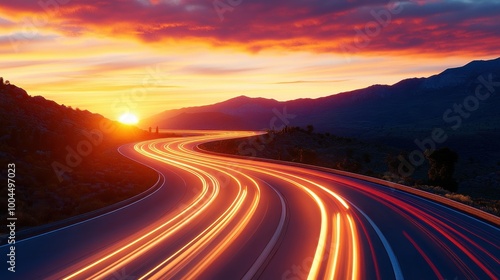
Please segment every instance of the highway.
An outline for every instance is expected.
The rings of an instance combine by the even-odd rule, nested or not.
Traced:
[[[0,279],[456,279],[498,279],[500,272],[500,227],[451,208],[406,192],[369,182],[324,171],[283,164],[209,154],[198,150],[199,144],[216,140],[242,137],[259,134],[258,132],[218,132],[191,137],[159,139],[122,146],[119,150],[123,155],[155,169],[160,175],[157,187],[151,194],[123,207],[88,220],[16,242],[16,273],[9,272],[4,261]],[[0,248],[5,260],[9,248],[4,244]]]

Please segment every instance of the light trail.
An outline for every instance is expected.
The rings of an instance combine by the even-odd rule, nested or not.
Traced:
[[[108,255],[100,259],[64,278],[65,279],[71,279],[84,272],[100,264],[114,256],[130,248],[141,241],[146,239],[162,229],[180,219],[181,221],[171,228],[164,232],[163,232],[161,236],[153,238],[144,245],[128,254],[119,261],[121,265],[125,264],[138,257],[137,256],[138,252],[143,252],[163,239],[167,237],[182,227],[185,226],[196,217],[213,202],[218,193],[216,192],[207,198],[208,186],[209,184],[203,176],[196,172],[192,172],[192,174],[199,178],[202,183],[203,191],[200,196],[197,197],[194,202],[184,209],[172,219],[167,221],[158,227],[142,236],[142,237],[123,247]],[[144,148],[136,145],[134,149],[143,154],[157,158],[159,158],[144,151]],[[205,201],[207,202],[201,206],[199,210],[193,213],[189,214],[199,203]],[[185,168],[189,167],[185,164],[169,161],[170,164],[177,164]],[[192,168],[201,172],[210,177],[210,174],[196,168]],[[116,269],[116,265],[108,269],[108,274],[113,271],[111,269]],[[217,186],[217,181],[211,178],[211,183]],[[165,159],[160,158],[159,160],[166,162]],[[100,275],[94,275],[95,279]]]
[[[352,252],[351,250],[352,257],[351,268],[352,266],[351,275],[351,279],[359,279],[359,268],[358,243],[357,232],[352,219],[350,215],[347,215],[347,219],[349,223],[349,225],[351,236],[351,240]]]
[[[328,234],[328,216],[324,202],[319,197],[315,192],[294,180],[293,179],[299,179],[311,184],[313,184],[321,188],[337,199],[347,210],[350,207],[337,195],[320,185],[300,177],[270,170],[266,168],[258,168],[245,166],[243,169],[256,171],[261,173],[266,174],[287,182],[301,189],[311,197],[312,197],[319,209],[321,214],[321,225],[319,238],[311,268],[307,279],[317,279],[320,272],[327,244]],[[191,144],[199,142],[199,140],[188,142],[179,145],[181,152],[175,152],[174,150],[170,150],[170,152],[179,155],[179,157],[187,157],[182,152],[189,154],[192,161],[197,161],[196,156],[198,155],[192,153],[184,147],[187,144]],[[219,163],[220,164],[226,164],[217,159],[215,161],[213,158],[209,161],[213,164]],[[293,180],[281,175],[280,174],[292,176]],[[202,140],[205,141],[211,139],[211,138]],[[206,159],[202,162],[208,161]]]
[[[76,224],[78,228],[92,227],[91,222],[100,225],[99,229],[104,230],[113,217],[120,217],[128,208],[135,209],[134,213],[145,213],[125,217],[126,222],[119,225],[124,233],[119,239],[104,235],[93,243],[84,239],[85,244],[100,244],[103,250],[85,248],[58,271],[51,270],[44,274],[29,274],[23,279],[109,279],[121,271],[130,271],[134,279],[201,279],[205,278],[272,279],[359,279],[374,274],[379,279],[392,278],[403,279],[403,271],[410,269],[400,264],[410,250],[421,257],[421,265],[427,267],[411,273],[423,273],[420,278],[433,277],[455,277],[439,269],[445,268],[457,275],[475,278],[493,278],[500,272],[498,227],[482,226],[476,218],[466,221],[475,225],[464,224],[463,216],[456,218],[456,213],[434,203],[427,203],[419,198],[346,177],[296,166],[234,158],[200,152],[196,146],[206,142],[259,135],[259,132],[208,132],[204,135],[181,138],[171,138],[146,141],[120,149],[126,151],[127,156],[153,167],[165,177],[164,185],[148,198],[105,216]],[[394,226],[383,223],[385,215],[390,215],[402,228],[398,235],[392,232]],[[169,185],[173,180],[169,175],[181,176],[184,187]],[[440,251],[439,256],[428,253],[428,247]],[[53,234],[62,234],[73,227],[67,227]],[[446,255],[451,261],[438,265]],[[26,243],[36,242],[38,238],[30,238]],[[44,234],[39,238],[48,238],[51,234]],[[149,215],[149,209],[156,211]]]
[[[336,279],[335,275],[336,275],[338,263],[340,249],[341,233],[341,223],[340,225],[341,220],[340,213],[336,213],[334,221],[332,224],[332,232],[335,232],[334,237],[335,237],[334,242],[334,250],[329,254],[334,254],[329,257],[333,259],[333,260],[332,264],[327,271],[327,278],[330,279]]]

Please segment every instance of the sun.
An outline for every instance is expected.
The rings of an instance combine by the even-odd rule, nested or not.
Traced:
[[[120,116],[119,120],[121,123],[131,125],[136,124],[140,121],[139,120],[136,115],[135,115],[131,113],[125,113]]]

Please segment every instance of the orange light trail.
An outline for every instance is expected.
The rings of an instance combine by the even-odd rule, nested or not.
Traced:
[[[108,249],[85,258],[55,275],[58,279],[103,279],[111,277],[115,272],[137,263],[151,255],[155,255],[155,262],[145,265],[135,277],[139,279],[204,278],[218,261],[231,259],[238,251],[240,245],[248,241],[257,230],[251,225],[274,227],[274,231],[269,231],[259,245],[262,251],[257,250],[248,261],[248,273],[244,271],[240,278],[250,279],[262,272],[258,266],[265,266],[273,257],[273,252],[288,233],[286,222],[290,217],[286,198],[280,192],[286,190],[300,195],[302,201],[313,213],[317,213],[313,227],[308,230],[309,234],[301,243],[300,254],[312,260],[302,277],[309,279],[359,279],[366,275],[367,258],[376,256],[369,228],[365,228],[365,220],[369,218],[354,204],[342,196],[338,188],[349,188],[362,190],[367,195],[406,219],[412,219],[415,227],[430,235],[429,227],[451,242],[490,277],[492,272],[486,265],[482,265],[469,246],[477,247],[487,256],[493,257],[489,252],[455,229],[410,204],[397,199],[385,193],[339,176],[295,166],[280,165],[275,163],[226,157],[198,151],[198,145],[212,141],[260,135],[260,132],[208,132],[203,135],[180,138],[170,138],[147,141],[135,144],[131,153],[153,163],[173,169],[186,185],[182,196],[174,208],[166,206],[165,211],[158,219],[129,237],[110,245]],[[382,232],[370,221],[371,225],[386,248],[396,278],[402,278],[397,260]],[[267,216],[267,210],[274,204],[281,205],[274,209],[282,213],[270,224],[262,223]],[[372,260],[372,268],[380,279],[379,260]],[[277,182],[280,186],[277,190],[271,185]],[[362,249],[362,241],[370,245]],[[459,240],[465,240],[468,245],[462,245]]]
[[[333,197],[347,210],[349,209],[348,204],[340,196],[329,189],[317,183],[302,177],[268,168],[263,164],[257,167],[246,164],[239,164],[239,168],[247,170],[254,171],[264,174],[269,175],[291,184],[301,189],[314,200],[320,211],[321,215],[321,225],[319,237],[311,268],[309,272],[308,279],[317,279],[321,271],[325,270],[329,271],[332,266],[334,267],[338,265],[338,258],[330,260],[326,262],[326,267],[322,267],[323,260],[328,243],[329,235],[328,230],[329,226],[328,217],[329,215],[324,202],[315,191],[296,181],[299,180],[316,187]],[[182,156],[189,154],[192,156],[192,160],[199,158],[200,154],[195,152],[185,146],[192,146],[200,143],[200,140],[192,140],[179,145],[181,152],[171,151]],[[227,164],[226,160],[218,156],[204,155],[204,161],[218,162],[220,164]],[[340,241],[336,244],[340,244]],[[359,254],[353,254],[356,256]],[[351,242],[357,242],[357,238],[356,241]],[[352,247],[357,248],[357,246]],[[203,140],[207,141],[208,139]]]

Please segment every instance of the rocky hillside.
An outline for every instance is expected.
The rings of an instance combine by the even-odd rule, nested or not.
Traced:
[[[150,187],[157,180],[157,173],[121,156],[116,150],[119,145],[129,142],[147,139],[155,136],[135,127],[126,126],[109,120],[100,115],[64,106],[39,96],[29,96],[26,91],[13,85],[6,84],[1,81],[0,89],[0,181],[7,182],[7,164],[16,164],[16,184],[15,193],[18,223],[21,228],[44,224],[97,209],[135,195]],[[6,219],[7,205],[1,206],[0,219]],[[0,190],[0,197],[7,197],[7,183]],[[3,200],[2,205],[7,201]]]

